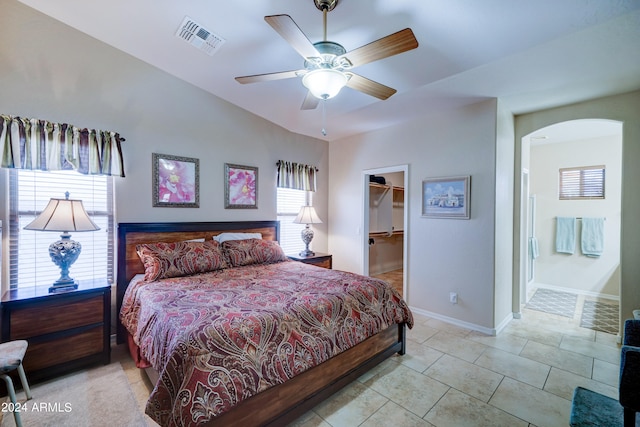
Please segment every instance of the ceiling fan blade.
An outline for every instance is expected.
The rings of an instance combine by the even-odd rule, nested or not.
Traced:
[[[279,34],[304,58],[318,57],[320,56],[317,50],[289,15],[283,14],[281,15],[264,16],[265,21]]]
[[[319,105],[320,99],[319,99],[312,95],[310,91],[308,91],[306,96],[301,107],[301,110],[311,110],[315,109]]]
[[[407,28],[382,38],[368,44],[355,49],[338,57],[337,60],[345,58],[355,67],[414,49],[418,47],[418,43],[411,29]]]
[[[382,100],[385,100],[397,92],[395,89],[389,87],[356,74],[348,73],[351,76],[346,86]]]
[[[306,70],[292,70],[294,71],[289,71],[270,73],[255,75],[236,77],[235,80],[243,84],[261,82],[292,78],[298,77],[306,73]]]

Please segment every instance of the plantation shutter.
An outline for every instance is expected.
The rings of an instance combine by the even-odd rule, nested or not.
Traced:
[[[559,200],[588,199],[605,199],[605,166],[586,166],[588,167],[566,168],[559,169]]]

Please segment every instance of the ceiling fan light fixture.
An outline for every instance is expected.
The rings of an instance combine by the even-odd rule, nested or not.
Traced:
[[[302,79],[302,83],[311,93],[315,97],[321,99],[330,99],[337,95],[340,91],[348,82],[348,76],[340,71],[333,69],[318,69],[308,72]]]

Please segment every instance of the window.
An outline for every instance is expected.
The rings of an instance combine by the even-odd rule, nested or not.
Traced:
[[[24,230],[23,228],[39,215],[52,197],[64,198],[64,191],[69,191],[71,199],[82,199],[86,212],[101,229],[94,232],[73,232],[71,238],[81,243],[82,251],[79,258],[70,268],[70,276],[77,280],[107,277],[110,282],[113,278],[114,232],[113,201],[113,177],[101,175],[85,175],[72,171],[58,171],[52,172],[12,169],[10,173],[9,266],[10,288],[29,287],[51,284],[60,277],[60,269],[51,261],[48,251],[49,245],[59,239],[59,233]]]
[[[305,245],[301,239],[301,232],[304,228],[306,224],[297,224],[293,222],[301,207],[310,203],[310,193],[306,191],[286,188],[277,188],[277,218],[280,222],[280,244],[285,253],[292,254],[304,250]]]
[[[559,169],[559,177],[560,181],[559,188],[559,200],[565,200],[594,199],[605,199],[605,166],[588,166],[586,167],[565,168]]]

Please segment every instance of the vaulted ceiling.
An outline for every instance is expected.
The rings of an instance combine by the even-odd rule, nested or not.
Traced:
[[[380,100],[347,87],[325,104],[327,136],[321,134],[323,119],[322,106],[312,110],[300,110],[307,92],[299,77],[249,84],[239,84],[234,77],[301,69],[305,60],[263,18],[268,15],[288,14],[312,43],[323,39],[323,15],[311,0],[235,0],[231,1],[177,0],[19,0],[24,3],[87,34],[238,106],[294,132],[322,139],[332,140],[397,124],[407,120],[490,98],[500,98],[515,115],[640,88],[640,0],[367,0],[340,0],[327,17],[327,39],[340,43],[349,51],[405,28],[411,28],[419,44],[416,49],[354,68],[359,75],[398,90],[390,99]],[[224,41],[212,56],[175,35],[186,16]]]

